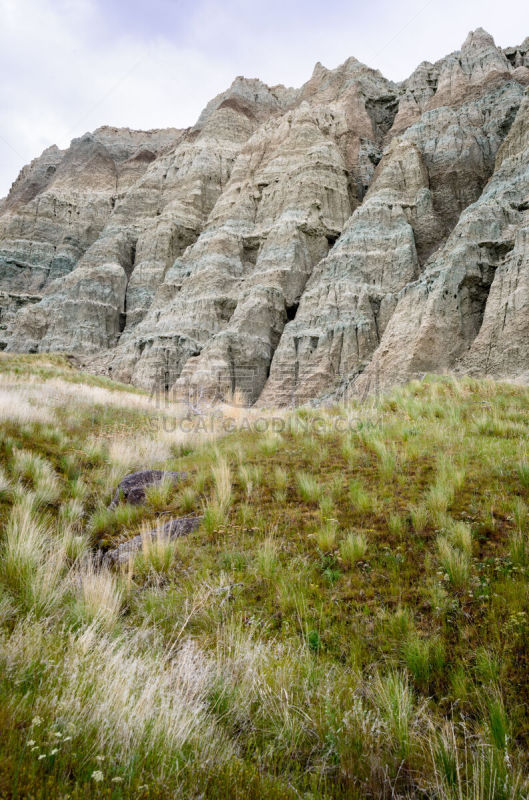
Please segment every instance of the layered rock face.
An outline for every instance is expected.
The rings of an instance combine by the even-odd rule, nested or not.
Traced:
[[[352,58],[331,72],[318,63],[310,80],[300,89],[266,86],[258,80],[236,79],[227,91],[209,103],[193,129],[141,132],[104,128],[73,141],[67,152],[51,148],[24,169],[0,208],[0,346],[12,351],[62,351],[76,353],[88,367],[150,389],[157,386],[209,396],[240,390],[250,402],[274,405],[369,392],[427,371],[455,370],[523,379],[529,378],[529,97],[529,41],[504,51],[480,28],[457,51],[435,64],[424,63],[404,82],[396,85]]]

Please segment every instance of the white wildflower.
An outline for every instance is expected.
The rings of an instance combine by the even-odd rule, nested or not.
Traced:
[[[42,720],[40,716],[35,716],[32,721],[32,726],[38,726],[42,724]]]
[[[98,783],[103,781],[104,777],[103,772],[100,770],[95,770],[94,772],[93,770],[91,777],[94,781]]]

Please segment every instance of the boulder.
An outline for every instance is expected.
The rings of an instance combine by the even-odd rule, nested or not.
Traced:
[[[134,505],[139,505],[145,501],[145,495],[148,488],[160,483],[165,480],[170,481],[176,486],[179,481],[187,479],[187,473],[171,471],[155,470],[150,469],[129,474],[121,481],[116,490],[109,507],[113,509],[122,501]]]

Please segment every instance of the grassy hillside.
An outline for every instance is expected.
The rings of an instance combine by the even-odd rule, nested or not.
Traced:
[[[281,416],[224,407],[234,432],[224,434],[224,420],[185,416],[187,410],[169,403],[159,410],[148,396],[77,372],[61,358],[0,356],[0,797],[77,798],[181,797],[186,798],[431,798],[465,800],[528,797],[529,723],[529,389],[483,381],[431,379],[413,383],[364,408],[302,409]],[[96,568],[90,556],[172,516],[204,514],[200,530],[177,542],[155,541],[121,572]],[[149,492],[145,506],[106,508],[118,481],[130,471],[150,466],[181,470],[189,476],[177,489],[165,484]]]

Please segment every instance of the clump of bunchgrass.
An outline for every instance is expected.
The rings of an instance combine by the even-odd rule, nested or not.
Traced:
[[[5,528],[5,537],[1,550],[0,576],[3,583],[16,600],[20,602],[25,609],[39,615],[44,613],[60,600],[62,593],[60,585],[65,563],[65,553],[61,542],[54,544],[50,528],[35,516],[33,498],[28,497],[18,501],[12,508]]]
[[[145,500],[148,505],[156,511],[164,511],[174,498],[176,491],[174,483],[169,476],[164,476],[162,480],[150,486],[146,487],[145,492]]]
[[[403,655],[406,666],[408,670],[411,674],[417,686],[424,689],[428,688],[430,681],[434,675],[442,670],[445,661],[444,648],[441,641],[437,638],[425,639],[427,638],[421,638],[416,634],[412,634],[405,642],[403,646]]]
[[[274,490],[273,493],[274,498],[277,503],[285,503],[287,498],[288,472],[283,468],[277,465],[272,473],[271,484]]]
[[[212,473],[215,487],[215,503],[226,513],[231,505],[233,496],[231,472],[229,464],[225,458],[218,456],[215,464],[212,469]]]
[[[394,513],[391,513],[388,520],[388,528],[391,535],[401,541],[406,531],[406,521],[402,515]]]
[[[211,502],[205,509],[203,515],[203,526],[207,533],[211,535],[221,528],[225,526],[227,519],[227,515],[225,509],[217,502]]]
[[[517,466],[517,470],[520,482],[524,488],[529,488],[529,460],[525,459],[525,460],[519,462]]]
[[[359,480],[352,480],[349,486],[349,498],[354,510],[360,513],[366,513],[374,510],[376,506],[376,500],[362,485]]]
[[[468,583],[470,575],[470,560],[468,552],[463,551],[453,545],[446,536],[438,536],[437,541],[437,547],[439,559],[442,568],[446,574],[452,586],[456,589],[462,589],[466,587]]]
[[[268,580],[272,579],[279,569],[278,548],[277,542],[273,537],[269,536],[264,541],[257,551],[256,556],[256,569],[261,576]]]
[[[180,494],[180,503],[183,513],[189,513],[195,509],[198,499],[197,493],[193,487],[185,487]]]
[[[337,533],[337,520],[330,519],[318,529],[316,533],[316,540],[318,548],[325,553],[331,552],[336,547]]]
[[[123,591],[116,578],[111,572],[105,569],[95,569],[91,561],[87,561],[82,567],[79,573],[78,578],[80,589],[77,602],[77,612],[85,624],[95,623],[108,630],[114,627],[120,615],[123,601]]]
[[[316,478],[310,473],[300,471],[296,475],[296,480],[300,496],[306,503],[317,504],[323,495],[323,488]]]
[[[280,433],[272,431],[268,431],[261,439],[259,443],[259,449],[262,454],[267,457],[274,455],[283,442],[283,438]]]
[[[9,479],[6,475],[3,469],[0,466],[0,500],[6,499],[10,496],[11,492],[11,483]]]
[[[72,528],[79,528],[83,522],[84,516],[84,507],[82,502],[76,498],[72,498],[61,504],[59,515],[59,524]]]
[[[352,566],[359,561],[364,560],[367,554],[368,548],[367,538],[363,532],[350,532],[340,543],[340,555],[344,563],[348,566]]]
[[[452,545],[470,557],[472,550],[472,532],[469,525],[461,521],[451,521],[449,528],[449,537]]]
[[[256,465],[241,465],[239,469],[239,477],[245,492],[247,501],[249,500],[255,489],[260,485],[262,478],[262,469]]]
[[[160,519],[153,535],[151,526],[146,524],[142,527],[141,536],[141,551],[134,557],[133,572],[139,575],[146,575],[150,573],[158,576],[168,574],[174,564],[178,544],[177,540],[171,539],[165,531],[163,521]]]
[[[415,533],[419,534],[424,532],[429,522],[429,511],[425,504],[418,504],[410,506],[410,516],[413,529]]]
[[[371,686],[371,695],[392,739],[394,747],[400,758],[406,759],[410,753],[411,741],[411,729],[414,707],[413,691],[409,685],[408,677],[405,673],[392,671],[385,675],[378,673],[374,676]]]
[[[529,565],[529,544],[527,534],[519,530],[518,530],[511,533],[509,541],[509,547],[511,560],[514,565],[520,567],[525,567]]]
[[[322,520],[325,520],[333,517],[334,511],[334,503],[333,499],[331,495],[326,494],[320,499],[319,504],[319,509]]]
[[[47,504],[56,502],[59,498],[61,493],[60,485],[57,477],[50,463],[39,455],[27,450],[17,450],[14,452],[13,465],[13,471],[18,478],[23,481],[33,490],[35,497],[37,503]]]
[[[123,529],[129,528],[137,522],[142,513],[142,507],[124,503],[117,506],[113,509],[103,507],[95,511],[90,519],[89,527],[93,536],[96,540],[101,538],[106,534],[116,533]]]

